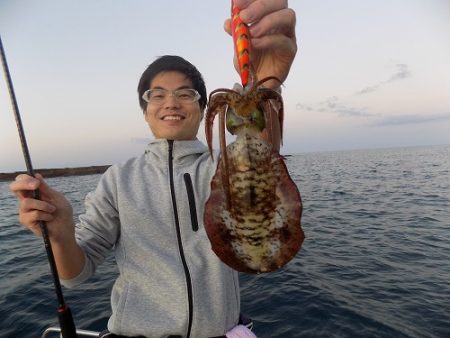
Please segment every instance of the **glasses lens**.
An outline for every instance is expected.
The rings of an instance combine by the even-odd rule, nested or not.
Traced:
[[[155,103],[159,103],[164,101],[168,95],[167,91],[162,89],[152,89],[154,90],[149,90],[147,95],[148,101],[149,102]]]
[[[193,89],[181,89],[174,92],[174,93],[177,99],[182,102],[195,102],[197,99],[197,92]]]

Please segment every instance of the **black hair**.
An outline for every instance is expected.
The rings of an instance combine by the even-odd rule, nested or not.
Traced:
[[[147,104],[147,102],[141,98],[143,94],[148,89],[154,77],[160,73],[166,71],[176,71],[185,74],[192,82],[194,89],[198,91],[201,96],[199,100],[199,104],[202,111],[206,106],[207,100],[207,96],[205,83],[201,73],[200,73],[196,67],[186,60],[179,56],[171,55],[165,55],[158,58],[148,66],[141,76],[138,86],[139,103],[142,110],[145,112]]]

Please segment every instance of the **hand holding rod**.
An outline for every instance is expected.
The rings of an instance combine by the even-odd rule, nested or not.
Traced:
[[[58,301],[58,317],[61,329],[62,338],[76,338],[76,331],[72,315],[69,307],[65,304],[54,257],[48,233],[47,225],[45,221],[40,221],[39,223],[46,250],[48,260],[53,278],[53,280]],[[23,153],[26,164],[28,174],[34,177],[34,173],[28,148],[17,103],[5,54],[2,41],[0,35],[0,51],[3,68],[7,83],[8,89],[12,104]],[[33,198],[40,199],[39,189],[33,190]]]

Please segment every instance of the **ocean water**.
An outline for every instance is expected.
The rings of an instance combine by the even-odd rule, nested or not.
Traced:
[[[273,273],[258,275],[242,275],[242,311],[254,319],[256,334],[260,337],[333,337],[397,338],[416,337],[439,338],[450,337],[450,146],[432,146],[388,149],[311,153],[289,156],[286,161],[291,176],[298,185],[304,202],[303,225],[306,237],[302,250],[286,267]],[[31,235],[17,223],[17,203],[9,191],[7,182],[0,184],[0,337],[38,337],[46,327],[57,325],[56,312],[57,305],[42,240]],[[72,310],[77,328],[101,330],[105,327],[109,313],[109,295],[116,272],[112,256],[98,270],[96,276],[79,288],[64,291],[66,301]],[[82,212],[84,195],[96,186],[99,175],[47,179],[51,185],[64,192],[72,203],[76,214]]]

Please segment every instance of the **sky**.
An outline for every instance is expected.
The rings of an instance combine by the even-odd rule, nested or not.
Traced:
[[[231,38],[223,31],[223,23],[230,11],[230,0],[169,0],[161,1],[139,0],[128,1],[110,0],[0,0],[0,30],[34,168],[54,168],[110,164],[120,162],[140,154],[152,137],[138,104],[136,88],[140,75],[157,56],[172,54],[183,56],[199,68],[205,79],[208,92],[220,87],[231,87],[240,80],[232,64],[233,48]],[[285,120],[283,154],[356,149],[382,148],[442,144],[450,144],[450,0],[291,0],[288,5],[295,10],[297,18],[296,32],[299,50],[283,89]],[[24,170],[25,164],[4,75],[0,81],[0,172]],[[198,137],[204,141],[203,122]]]

